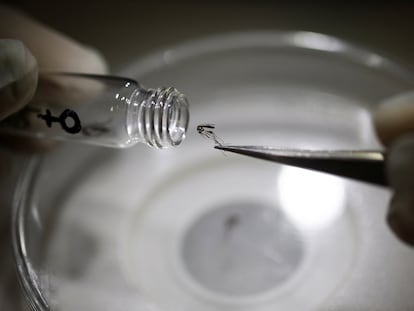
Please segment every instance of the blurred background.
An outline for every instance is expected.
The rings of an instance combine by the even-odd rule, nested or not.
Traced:
[[[189,1],[117,1],[113,0],[103,1],[92,0],[52,1],[6,0],[5,3],[21,9],[48,25],[76,39],[101,51],[107,60],[113,72],[120,70],[137,58],[154,50],[180,42],[204,36],[233,31],[262,29],[285,30],[308,30],[333,35],[386,55],[410,67],[414,67],[414,44],[412,39],[414,32],[414,5],[407,1],[375,1],[361,2],[357,5],[350,2],[338,2],[329,5],[311,1],[266,1],[262,0],[250,1],[231,0]]]

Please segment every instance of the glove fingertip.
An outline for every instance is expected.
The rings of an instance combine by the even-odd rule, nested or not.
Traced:
[[[374,122],[378,136],[382,143],[387,146],[393,143],[397,138],[406,133],[414,132],[414,91],[403,93],[387,99],[380,103],[373,116]]]
[[[20,41],[11,39],[1,39],[0,42],[0,100],[1,104],[0,109],[0,120],[15,112],[29,102],[36,90],[38,73],[36,60],[29,50]]]
[[[387,223],[392,232],[397,236],[399,240],[411,246],[414,246],[414,227],[405,220],[400,213],[396,212],[390,212],[387,216]]]

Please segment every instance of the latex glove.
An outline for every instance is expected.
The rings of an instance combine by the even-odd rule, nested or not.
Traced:
[[[388,149],[387,170],[390,185],[394,191],[394,195],[389,207],[387,218],[387,222],[395,234],[403,241],[414,246],[414,91],[396,96],[386,100],[380,105],[375,113],[374,118],[375,124],[379,138]]]
[[[0,120],[15,112],[29,102],[35,91],[37,83],[37,63],[34,57],[26,47],[20,41],[8,39],[0,39]]]
[[[53,71],[84,72],[102,74],[108,70],[102,57],[95,51],[88,48],[32,19],[20,12],[0,5],[0,120],[17,111],[29,102],[35,91],[39,71]],[[19,137],[10,137],[3,134],[0,139],[0,266],[4,269],[0,269],[0,310],[16,310],[15,302],[19,300],[12,293],[18,293],[15,271],[9,263],[13,261],[9,245],[11,237],[8,235],[13,231],[9,228],[12,197],[15,183],[15,175],[19,173],[20,167],[20,156],[15,152],[17,148],[25,151],[44,150],[45,146],[45,140],[35,140]],[[13,145],[14,149],[1,148],[6,145]],[[13,283],[16,288],[13,292]]]
[[[18,11],[0,5],[0,38],[8,39],[0,39],[0,120],[15,112],[29,102],[35,91],[39,71],[76,72],[81,72],[102,74],[107,72],[107,67],[102,57],[95,51],[80,44],[60,33],[47,27]],[[30,150],[43,149],[44,142],[15,137],[0,135],[0,145],[12,145],[18,149]]]

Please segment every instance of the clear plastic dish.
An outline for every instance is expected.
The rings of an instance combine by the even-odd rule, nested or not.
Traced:
[[[414,253],[395,239],[385,227],[384,215],[391,192],[385,189],[321,174],[227,154],[214,150],[213,144],[196,133],[195,127],[202,122],[216,124],[216,134],[228,144],[262,144],[283,147],[324,148],[379,148],[371,123],[370,112],[381,99],[414,88],[414,76],[385,58],[326,35],[303,32],[254,32],[231,34],[188,43],[154,54],[131,65],[123,74],[135,78],[147,87],[172,85],[183,91],[189,98],[191,119],[188,136],[179,148],[161,151],[142,146],[124,150],[105,149],[66,143],[49,154],[30,160],[16,190],[14,213],[14,248],[19,277],[27,299],[33,310],[114,310],[199,311],[222,310],[410,310],[414,308]]]

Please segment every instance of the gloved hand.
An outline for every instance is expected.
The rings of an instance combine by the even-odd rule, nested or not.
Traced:
[[[20,41],[9,39],[0,39],[0,120],[15,112],[29,102],[33,95],[36,89],[38,72],[37,63],[34,57],[26,47]]]
[[[374,120],[378,136],[384,145],[388,148],[387,171],[390,185],[394,191],[394,195],[389,207],[387,218],[387,222],[394,233],[403,241],[414,247],[414,91],[406,93],[385,100],[378,108],[374,115]]]
[[[30,101],[35,92],[38,78],[38,71],[79,72],[84,72],[101,74],[106,72],[106,64],[102,58],[97,52],[87,48],[67,37],[33,20],[22,13],[0,5],[0,121],[20,109]],[[17,310],[15,303],[19,300],[13,295],[13,286],[17,287],[15,293],[19,292],[17,285],[15,271],[10,264],[12,262],[9,244],[11,239],[9,235],[12,231],[9,227],[12,195],[14,184],[15,170],[20,168],[19,158],[16,149],[32,152],[46,147],[45,142],[26,138],[7,136],[3,133],[0,137],[0,270],[0,310]],[[14,149],[3,148],[6,144]]]
[[[30,101],[36,89],[39,71],[72,72],[79,72],[103,74],[108,70],[102,57],[95,51],[88,48],[26,16],[22,13],[0,5],[0,121],[20,109]],[[35,141],[25,138],[0,135],[0,145],[12,145],[17,149],[31,150],[41,149],[45,142]]]

